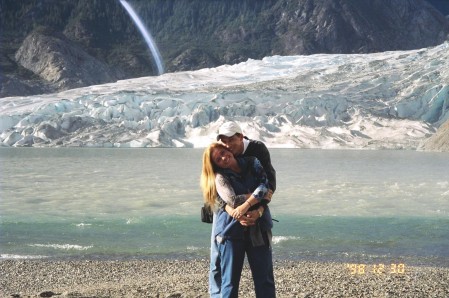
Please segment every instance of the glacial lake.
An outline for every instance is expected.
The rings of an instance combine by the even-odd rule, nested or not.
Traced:
[[[211,225],[202,223],[199,216],[202,198],[199,186],[202,149],[171,149],[165,148],[135,149],[63,148],[0,148],[0,259],[19,258],[99,258],[103,259],[156,258],[207,258]],[[273,256],[279,259],[299,259],[350,262],[402,262],[407,264],[449,266],[449,154],[411,151],[394,151],[270,149],[273,164],[277,172],[277,189],[270,205],[272,216],[279,221],[274,223]]]

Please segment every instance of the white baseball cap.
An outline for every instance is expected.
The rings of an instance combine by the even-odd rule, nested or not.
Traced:
[[[230,137],[236,134],[236,133],[243,134],[242,130],[240,126],[234,122],[230,121],[231,122],[226,122],[220,126],[217,137],[217,140],[220,140],[221,136],[225,136]]]

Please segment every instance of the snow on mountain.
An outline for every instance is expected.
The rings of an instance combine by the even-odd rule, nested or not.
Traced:
[[[214,140],[219,125],[227,120],[237,121],[249,137],[264,141],[269,147],[298,148],[318,148],[415,149],[449,118],[449,42],[436,47],[407,51],[344,55],[277,56],[209,69],[165,74],[155,77],[146,77],[70,90],[60,93],[23,97],[0,98],[0,141],[3,146],[25,146],[44,147],[67,146],[112,147],[204,147]]]

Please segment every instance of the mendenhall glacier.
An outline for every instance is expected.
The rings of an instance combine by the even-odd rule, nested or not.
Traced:
[[[396,51],[368,54],[321,54],[306,56],[273,56],[258,60],[249,60],[240,64],[133,79],[69,90],[59,93],[20,97],[0,98],[0,142],[1,146],[31,147],[204,147],[214,140],[218,128],[224,121],[233,120],[239,123],[248,137],[261,140],[270,148],[373,149],[416,149],[444,122],[449,119],[449,41],[435,47],[406,51]]]

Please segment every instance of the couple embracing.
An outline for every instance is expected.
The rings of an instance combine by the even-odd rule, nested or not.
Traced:
[[[203,153],[203,162],[201,178],[201,184],[204,200],[214,211],[211,239],[211,248],[209,282],[210,297],[238,297],[240,279],[246,253],[253,278],[256,297],[275,298],[275,286],[273,270],[271,241],[272,218],[267,204],[271,201],[271,197],[276,187],[276,173],[271,164],[271,159],[267,147],[261,142],[245,138],[241,129],[235,122],[226,122],[219,129],[216,143],[211,144]]]

